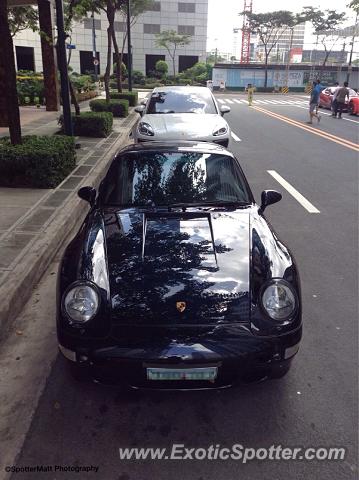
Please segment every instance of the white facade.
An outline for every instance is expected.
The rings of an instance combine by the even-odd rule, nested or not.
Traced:
[[[155,47],[155,34],[167,30],[174,30],[180,34],[187,33],[192,35],[191,44],[182,47],[178,47],[175,59],[177,73],[185,64],[200,61],[205,61],[206,55],[208,0],[161,0],[156,3],[156,11],[149,11],[140,16],[131,30],[131,38],[133,57],[133,69],[146,73],[146,65],[148,70],[150,65],[155,59],[149,55],[164,55],[169,67],[169,73],[172,74],[172,61],[166,49]],[[83,22],[74,25],[70,42],[77,47],[71,52],[71,60],[70,64],[74,71],[79,73],[84,70],[84,56],[88,60],[93,49],[92,19],[88,18]],[[39,35],[29,30],[18,33],[14,39],[14,46],[33,47],[35,71],[42,72],[42,63],[40,39]],[[107,46],[107,19],[105,14],[95,15],[96,25],[96,48],[100,58],[100,73],[103,74],[106,66]],[[123,33],[125,18],[116,13],[116,34],[120,50],[122,46]],[[124,51],[127,55],[127,42]],[[22,65],[17,65],[19,70]]]

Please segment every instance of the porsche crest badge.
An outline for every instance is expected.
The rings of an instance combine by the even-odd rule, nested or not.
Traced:
[[[176,302],[176,306],[177,310],[181,313],[186,309],[186,302],[180,301],[182,302]]]

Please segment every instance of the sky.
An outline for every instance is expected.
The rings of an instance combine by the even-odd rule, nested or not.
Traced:
[[[211,50],[217,47],[220,52],[231,52],[233,48],[233,28],[242,26],[242,17],[238,16],[238,12],[243,11],[243,0],[208,0],[209,7],[208,14],[207,50]],[[295,0],[291,2],[287,0],[271,0],[269,3],[268,0],[253,0],[253,12],[258,13],[262,13],[267,11],[284,10],[290,10],[294,13],[300,12],[304,6],[311,6],[319,8],[322,10],[331,9],[338,11],[346,11],[351,18],[355,17],[351,10],[345,6],[351,0]],[[306,34],[305,43],[309,43],[313,41],[309,31]],[[353,21],[348,23],[353,25]]]

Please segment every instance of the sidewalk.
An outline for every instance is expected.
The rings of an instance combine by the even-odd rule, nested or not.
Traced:
[[[31,294],[32,290],[61,246],[66,242],[66,238],[79,227],[85,214],[88,210],[88,205],[77,197],[76,192],[81,186],[88,185],[97,186],[114,154],[117,150],[130,141],[129,134],[138,117],[131,107],[129,117],[121,119],[114,118],[113,131],[108,138],[98,138],[76,137],[81,146],[76,152],[76,168],[57,188],[48,190],[42,189],[0,188],[0,337],[5,336],[10,326]],[[58,131],[57,119],[60,112],[45,112],[51,115],[43,115],[36,110],[33,114],[36,118],[23,127],[23,134],[52,134]],[[86,110],[86,101],[81,104],[82,111]]]

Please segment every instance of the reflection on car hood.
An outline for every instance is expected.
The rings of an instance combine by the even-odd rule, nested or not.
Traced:
[[[124,210],[105,214],[107,253],[112,309],[115,322],[126,324],[206,324],[222,322],[247,322],[249,318],[249,272],[250,266],[249,249],[249,213],[245,211],[198,213],[194,212],[182,212],[171,216],[164,213],[157,217],[140,213],[134,210]]]
[[[229,129],[227,123],[222,116],[215,114],[205,114],[183,113],[181,114],[149,114],[144,116],[140,121],[148,123],[152,126],[155,134],[155,137],[160,136],[165,139],[174,139],[176,140],[193,139],[211,136],[214,130],[225,126]]]

